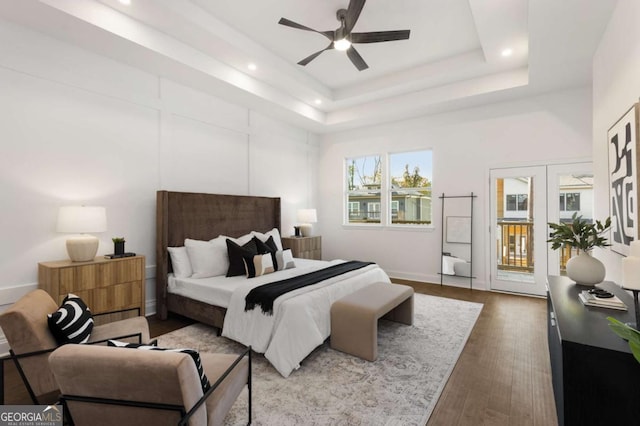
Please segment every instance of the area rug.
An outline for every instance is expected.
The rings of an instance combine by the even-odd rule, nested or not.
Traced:
[[[481,311],[482,304],[424,295],[416,293],[414,326],[409,326],[384,320],[379,322],[378,347],[378,360],[371,362],[331,349],[326,341],[303,361],[301,367],[285,379],[276,371],[262,355],[255,355],[253,361],[253,425],[425,425],[441,393]],[[159,345],[166,347],[195,348],[202,352],[241,353],[243,346],[226,338],[216,336],[215,330],[202,324],[195,324],[158,337]],[[247,422],[246,389],[236,402],[226,419],[227,425],[241,425]]]

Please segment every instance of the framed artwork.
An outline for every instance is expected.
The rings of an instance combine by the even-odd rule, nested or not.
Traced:
[[[471,243],[471,217],[463,216],[447,216],[446,221],[446,241],[449,243]]]
[[[608,149],[611,214],[612,221],[610,242],[612,250],[624,255],[628,255],[630,242],[638,238],[638,194],[639,185],[638,158],[640,151],[638,132],[640,104],[636,103],[607,131]]]

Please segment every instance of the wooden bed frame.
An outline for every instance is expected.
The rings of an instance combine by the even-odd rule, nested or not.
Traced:
[[[274,228],[281,229],[280,198],[179,192],[157,191],[156,221],[156,290],[157,316],[161,319],[166,319],[170,311],[222,329],[226,309],[167,292],[168,276],[172,269],[167,247],[183,246],[186,238],[201,240],[210,240],[220,235],[238,237],[253,231],[266,232]]]

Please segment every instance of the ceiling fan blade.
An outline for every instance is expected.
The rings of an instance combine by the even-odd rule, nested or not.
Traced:
[[[352,45],[350,48],[346,50],[347,55],[354,65],[359,71],[363,71],[369,67],[360,55],[355,49]]]
[[[305,66],[310,62],[320,55],[323,51],[330,50],[334,48],[333,42],[326,47],[326,48],[316,52],[312,54],[298,62],[299,65]]]
[[[278,24],[298,29],[318,33],[323,35],[333,42],[334,36],[334,31],[319,31],[305,26],[301,24],[295,22],[283,17],[279,20]]]
[[[345,19],[345,27],[347,34],[352,30],[356,23],[365,4],[365,0],[350,0]]]
[[[391,41],[402,40],[409,39],[410,34],[410,30],[398,30],[396,31],[383,31],[375,32],[355,33],[351,33],[351,43],[371,43]]]

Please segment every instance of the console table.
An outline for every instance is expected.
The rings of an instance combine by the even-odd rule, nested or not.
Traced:
[[[625,311],[583,306],[578,297],[579,292],[589,288],[577,285],[567,277],[548,276],[547,283],[548,325],[548,339],[552,373],[552,379],[559,425],[626,425],[637,424],[640,419],[640,365],[633,356],[627,343],[610,330],[606,317],[611,316],[623,322],[635,322],[634,310],[632,297],[613,282],[604,282],[596,286],[613,293],[625,303],[629,310]]]

